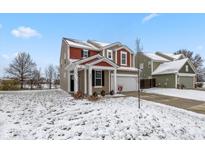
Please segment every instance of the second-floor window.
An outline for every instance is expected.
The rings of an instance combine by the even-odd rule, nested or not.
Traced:
[[[127,65],[127,52],[123,52],[122,50],[121,55],[121,65]]]
[[[189,72],[189,66],[187,64],[185,70],[186,68],[186,72]]]
[[[82,52],[82,57],[85,58],[89,57],[89,51],[87,49],[83,49]]]
[[[111,60],[113,60],[113,54],[112,50],[107,50],[107,58]]]

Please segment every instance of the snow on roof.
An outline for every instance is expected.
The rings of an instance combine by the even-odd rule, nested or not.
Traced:
[[[161,53],[176,60],[180,58],[182,55],[183,57],[183,54],[179,54],[167,53]]]
[[[152,74],[152,75],[167,74],[175,73],[179,71],[187,61],[189,59],[187,58],[179,60],[169,62],[165,62],[165,63],[159,65],[159,66]]]
[[[100,49],[96,47],[90,43],[89,43],[85,41],[78,40],[69,38],[64,38],[64,39],[70,46],[82,48],[94,50],[98,50]]]
[[[158,61],[170,61],[167,59],[157,55],[154,53],[143,53],[144,55],[153,60]]]
[[[100,46],[100,47],[104,47],[109,45],[113,43],[103,42],[98,41],[94,40],[91,40],[91,42],[93,42]]]

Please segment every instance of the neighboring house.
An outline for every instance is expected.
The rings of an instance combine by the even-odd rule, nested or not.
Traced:
[[[142,53],[142,52],[137,54],[136,59],[136,66],[137,66],[142,70],[141,73],[141,83],[140,81],[141,88],[161,87],[172,88],[176,88],[183,85],[186,88],[193,88],[195,87],[196,77],[196,71],[193,65],[190,60],[183,55],[181,54],[176,55],[172,54],[159,52],[153,53]]]
[[[122,91],[136,91],[138,87],[137,76],[138,69],[135,66],[135,57],[134,52],[125,45],[121,44],[120,42],[110,43],[105,43],[92,40],[84,41],[77,40],[68,38],[63,38],[62,40],[60,62],[60,85],[63,90],[70,92],[76,92],[80,91],[88,95],[92,95],[94,91],[99,93],[103,90],[108,94],[112,89],[116,94],[122,86]]]

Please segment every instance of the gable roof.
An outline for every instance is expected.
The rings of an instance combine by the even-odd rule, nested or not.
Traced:
[[[74,47],[86,49],[99,51],[101,49],[98,48],[92,44],[85,41],[83,41],[75,39],[67,38],[63,38],[63,39],[69,46]]]
[[[170,60],[167,59],[157,55],[154,53],[144,53],[143,51],[143,55],[144,55],[149,58],[155,61],[166,62]]]
[[[187,58],[182,54],[177,54],[171,53],[161,52],[157,51],[159,52],[156,52],[156,54],[167,59],[172,60],[178,60],[183,58]]]
[[[101,49],[105,49],[116,46],[121,46],[123,45],[119,42],[110,43],[106,42],[107,43],[103,42],[102,42],[94,40],[90,40],[86,41]]]
[[[164,63],[159,65],[158,68],[151,74],[154,75],[169,74],[171,74],[179,72],[179,70],[183,67],[186,62],[189,62],[190,65],[195,72],[195,70],[192,66],[188,58],[184,58],[186,59],[174,60],[176,61],[166,62]]]

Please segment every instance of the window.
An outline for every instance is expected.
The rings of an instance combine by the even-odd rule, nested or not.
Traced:
[[[140,63],[140,69],[143,69],[144,67],[144,63]]]
[[[189,66],[187,64],[185,69],[187,69],[184,71],[189,72]]]
[[[83,58],[87,58],[88,56],[88,52],[90,52],[86,49],[83,49],[83,56],[82,54]]]
[[[95,86],[102,86],[102,71],[95,71]]]
[[[113,54],[112,50],[107,50],[107,58],[111,60],[113,60]]]
[[[127,65],[127,52],[121,52],[121,65]]]

